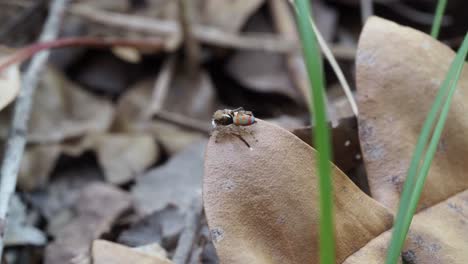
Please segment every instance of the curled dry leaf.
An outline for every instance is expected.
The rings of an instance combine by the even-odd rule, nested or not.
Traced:
[[[115,184],[120,184],[127,183],[153,164],[159,158],[159,149],[151,136],[147,135],[108,134],[96,135],[95,148],[99,162],[104,171],[104,174],[108,182]]]
[[[236,136],[215,132],[208,143],[205,160],[204,196],[205,210],[212,237],[220,259],[221,263],[245,263],[260,264],[283,263],[318,263],[318,217],[316,153],[311,147],[286,130],[261,120],[255,124],[247,127],[243,139],[249,143],[252,149]],[[332,176],[334,187],[336,242],[338,263],[390,227],[392,222],[392,214],[358,189],[340,170],[333,166]]]
[[[359,102],[361,106],[359,121],[361,143],[366,164],[368,168],[370,186],[373,196],[390,208],[396,208],[401,189],[415,144],[422,125],[436,93],[455,55],[449,48],[420,32],[373,16],[365,25],[360,41],[357,59],[357,78]],[[468,123],[465,109],[468,83],[468,76],[466,68],[461,77],[447,122],[440,146],[434,160],[421,198],[419,212],[414,216],[402,254],[402,259],[407,263],[453,263],[460,264],[468,262],[467,246],[468,200],[467,182],[464,173],[466,166],[463,158],[467,155],[463,133]],[[346,260],[345,264],[372,263],[381,263],[385,258],[391,235],[390,229],[374,239]],[[394,47],[399,47],[397,54]]]
[[[239,1],[221,0],[204,0],[201,5],[203,6],[202,17],[204,23],[215,26],[227,31],[231,32],[235,32],[239,31],[244,24],[251,15],[263,4],[264,0]]]
[[[428,35],[407,27],[403,27],[389,21],[374,17],[365,24],[359,43],[357,58],[357,80],[359,112],[359,132],[364,159],[368,172],[370,189],[373,197],[388,207],[394,209],[398,206],[398,201],[418,136],[431,105],[455,55],[451,49]],[[420,201],[420,208],[428,207],[466,189],[468,185],[467,170],[468,143],[466,133],[468,126],[467,104],[468,98],[468,68],[465,64],[451,107],[439,147],[431,166]]]
[[[0,73],[0,110],[1,110],[10,103],[14,100],[19,92],[21,84],[20,77],[19,69],[16,65],[8,68],[4,71]]]
[[[98,132],[105,132],[109,127],[113,118],[113,109],[111,103],[106,100],[98,98],[85,91],[80,87],[69,81],[59,72],[49,68],[45,74],[40,87],[40,92],[35,93],[32,112],[31,112],[29,140],[32,142],[59,142],[65,139],[81,136],[87,133]]]
[[[18,185],[21,190],[25,191],[29,191],[45,186],[48,181],[50,175],[56,164],[56,162],[60,155],[60,146],[55,144],[49,145],[40,145],[32,146],[28,147],[24,154],[22,158],[21,163],[20,169],[18,175]]]
[[[94,240],[92,247],[93,264],[107,264],[111,263],[116,264],[127,264],[131,263],[146,264],[169,264],[173,263],[165,257],[146,253],[143,251],[128,247],[108,241],[102,240]]]
[[[468,195],[468,191],[463,191],[442,202],[424,210],[415,215],[406,243],[403,250],[402,256],[406,263],[444,263],[459,264],[468,263],[468,253],[465,248],[468,248],[468,240],[466,235],[468,232]],[[390,239],[391,231],[387,231],[373,240],[363,248],[348,258],[344,263],[349,264],[374,263],[383,263],[386,255],[388,246]]]
[[[155,212],[140,219],[135,223],[131,225],[131,227],[124,231],[119,235],[118,242],[130,246],[138,246],[145,245],[156,242],[162,244],[165,248],[169,248],[177,243],[177,239],[185,225],[185,216],[176,206],[168,206],[165,208]]]
[[[171,204],[177,206],[183,214],[188,210],[193,199],[201,195],[201,191],[203,172],[203,157],[205,150],[206,140],[195,143],[173,157],[164,165],[154,169],[136,179],[136,184],[132,187],[131,192],[134,198],[138,212],[142,215],[147,215],[160,210]]]
[[[203,136],[202,134],[184,129],[176,125],[160,120],[151,120],[148,114],[149,108],[152,104],[152,100],[154,80],[146,80],[136,84],[135,86],[130,88],[128,92],[124,94],[118,103],[116,113],[116,119],[114,125],[114,130],[124,133],[147,133],[154,136],[170,154],[174,154],[194,142],[200,140]]]
[[[158,160],[160,153],[160,149],[152,137],[147,134],[122,134],[105,133],[101,134],[90,134],[77,140],[72,140],[59,144],[42,144],[29,146],[23,157],[19,173],[18,184],[21,190],[33,191],[46,185],[60,155],[63,154],[75,157],[82,155],[86,151],[92,151],[96,152],[99,164],[103,171],[107,182],[114,184],[125,184],[132,180],[138,175],[144,171]]]
[[[284,60],[284,56],[281,54],[258,50],[241,50],[235,52],[227,64],[227,70],[235,79],[248,88],[261,93],[277,93],[288,97],[294,100],[300,104],[304,104],[304,97],[300,94],[299,90],[295,88],[287,70],[286,64]],[[255,15],[246,26],[248,31],[263,32],[272,32],[273,30],[266,17],[261,15]]]
[[[47,246],[45,256],[45,262],[50,264],[59,263],[67,263],[72,259],[83,254],[86,254],[90,247],[92,241],[100,236],[109,230],[114,222],[120,215],[131,207],[131,197],[126,193],[110,185],[99,183],[89,185],[83,189],[75,205],[75,216],[63,229],[59,230],[54,241]]]

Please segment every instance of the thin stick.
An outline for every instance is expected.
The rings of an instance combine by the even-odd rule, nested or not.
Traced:
[[[358,108],[349,85],[331,50],[312,20],[310,20],[322,52],[328,60],[338,79],[345,93],[354,115],[358,116]],[[271,4],[273,16],[277,25],[278,30],[282,32],[287,38],[298,39],[297,31],[295,30],[295,26],[292,14],[283,0],[271,0]],[[289,70],[292,74],[296,84],[307,98],[310,98],[309,93],[309,84],[307,74],[301,54],[297,53],[290,53],[288,56],[288,62]],[[339,121],[333,120],[333,116],[329,115],[335,125]]]
[[[362,24],[364,25],[368,18],[374,14],[372,0],[361,0],[360,3],[361,10],[361,14]]]
[[[50,41],[39,42],[23,48],[14,53],[0,64],[0,72],[11,65],[20,63],[29,58],[33,55],[40,51],[56,48],[60,48],[74,46],[81,46],[104,47],[117,46],[141,48],[150,48],[158,50],[163,50],[165,44],[161,39],[155,38],[137,40],[123,39],[109,39],[86,37],[72,37],[68,38],[64,38]]]
[[[201,42],[214,45],[242,49],[252,49],[276,52],[288,52],[292,50],[299,50],[298,42],[289,41],[273,34],[261,33],[238,35],[240,34],[231,33],[212,27],[201,25],[197,25],[192,28],[194,37]],[[80,4],[76,4],[68,11],[74,14],[94,22],[115,27],[123,28],[134,31],[161,36],[174,36],[181,35],[180,29],[178,23],[174,21],[143,17],[132,15],[127,15],[108,11],[93,9]]]
[[[275,25],[277,30],[284,38],[293,40],[297,42],[299,38],[297,33],[296,26],[293,15],[290,10],[287,3],[283,0],[270,0],[269,4],[270,4],[271,11]],[[286,57],[287,66],[288,70],[291,75],[293,81],[306,100],[311,99],[310,94],[309,83],[307,73],[305,69],[305,65],[301,54],[297,50],[287,54]]]
[[[171,55],[166,61],[163,65],[156,79],[154,86],[152,98],[151,103],[149,110],[148,116],[151,116],[157,113],[163,109],[163,106],[167,96],[170,84],[174,74],[176,55]]]
[[[191,13],[193,10],[190,5],[191,1],[187,0],[178,0],[179,12],[179,20],[184,42],[185,54],[187,58],[187,68],[190,78],[197,78],[199,74],[200,52],[200,47],[198,41],[194,38],[192,30],[191,19]]]
[[[310,22],[313,29],[317,38],[319,44],[322,51],[329,62],[337,77],[342,87],[349,102],[353,112],[355,116],[358,116],[358,108],[353,96],[351,89],[342,71],[328,46],[326,42],[312,20],[310,18]]]
[[[201,197],[198,197],[193,200],[190,208],[186,216],[186,224],[185,228],[178,241],[178,245],[173,258],[173,262],[176,264],[186,264],[190,258],[192,251],[193,245],[197,236],[199,230],[203,208],[202,204]]]
[[[40,75],[49,55],[49,51],[43,51],[35,56],[24,75],[22,85],[14,110],[12,124],[6,144],[6,149],[0,172],[1,177],[0,182],[0,226],[3,231],[6,224],[6,217],[11,197],[15,189],[20,162],[23,155],[26,142],[26,137],[33,96],[39,80]],[[65,9],[70,0],[54,0],[51,4],[50,11],[43,30],[40,37],[40,42],[51,41],[57,37]],[[0,259],[2,255],[4,243],[4,232],[0,232]]]

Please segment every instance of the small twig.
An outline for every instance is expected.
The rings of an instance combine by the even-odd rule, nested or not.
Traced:
[[[194,37],[201,42],[214,45],[242,49],[252,49],[276,52],[288,52],[292,50],[298,50],[298,43],[287,40],[273,34],[259,33],[238,35],[240,34],[231,33],[212,27],[201,25],[197,25],[192,28]],[[159,36],[174,36],[181,35],[179,25],[177,21],[163,20],[132,15],[128,15],[107,11],[94,9],[78,4],[69,9],[71,13],[82,17],[94,22],[106,25]]]
[[[274,22],[277,29],[285,38],[293,40],[297,42],[298,40],[298,36],[294,19],[292,15],[286,2],[282,0],[270,0],[270,7]],[[292,77],[293,81],[306,100],[310,99],[309,92],[309,84],[305,70],[305,66],[300,52],[296,51],[293,51],[287,54],[286,58],[288,70]]]
[[[1,176],[0,189],[0,218],[1,230],[4,230],[6,222],[6,217],[8,210],[10,200],[16,186],[18,172],[25,147],[28,124],[32,103],[32,99],[39,80],[40,75],[49,55],[49,51],[43,51],[34,57],[24,75],[21,89],[14,108],[12,124],[6,144],[6,148],[0,172]],[[51,41],[57,37],[66,7],[70,0],[54,0],[51,4],[50,11],[43,30],[40,37],[40,42]],[[4,232],[0,232],[0,259],[2,255],[4,243]]]
[[[350,104],[353,112],[355,116],[358,116],[358,108],[350,87],[342,71],[327,44],[320,32],[310,17],[310,22],[313,29],[316,35],[318,42],[323,53],[327,59],[335,73],[341,85]]]
[[[187,58],[187,65],[188,75],[192,78],[197,78],[199,74],[200,54],[200,47],[198,41],[194,38],[192,30],[191,19],[191,13],[194,9],[189,7],[191,1],[187,0],[178,0],[180,26],[182,30],[183,40],[184,40],[185,54]]]
[[[164,64],[155,82],[151,103],[149,110],[148,116],[151,116],[157,113],[163,109],[163,106],[167,96],[170,84],[174,74],[175,55],[172,55]]]
[[[292,14],[286,2],[282,0],[271,0],[270,5],[274,20],[279,31],[287,38],[298,40],[298,36]],[[354,114],[358,116],[358,109],[350,88],[344,76],[344,75],[334,57],[332,52],[313,22],[311,21],[312,26],[322,51],[332,67],[348,99]],[[309,82],[305,68],[304,62],[300,53],[299,52],[289,53],[287,61],[290,71],[296,84],[302,93],[306,98],[310,98]],[[333,123],[337,123],[337,120],[333,120]],[[334,117],[331,114],[330,117]]]
[[[269,33],[250,33],[238,34],[226,32],[216,28],[202,25],[197,25],[192,28],[194,37],[199,41],[208,44],[231,48],[250,50],[259,50],[271,52],[286,53],[299,51],[299,44],[297,40],[289,39]],[[69,11],[73,14],[80,16],[93,22],[137,32],[140,32],[157,36],[170,36],[172,40],[180,41],[180,36],[179,27],[176,21],[162,20],[131,15],[127,15],[114,12],[93,9],[76,3]],[[331,49],[337,58],[352,60],[355,56],[355,50],[348,47],[338,45],[334,46],[332,44]],[[168,41],[171,48],[178,45]]]
[[[373,5],[372,0],[361,0],[360,3],[361,12],[361,16],[362,24],[364,25],[368,18],[374,14]]]
[[[173,259],[174,264],[186,264],[190,258],[192,251],[193,245],[196,239],[200,226],[203,207],[201,197],[198,197],[193,200],[190,208],[187,213],[186,218],[186,223],[185,228],[180,237],[178,243]]]
[[[141,48],[164,49],[164,43],[162,40],[153,38],[149,39],[134,40],[126,39],[105,39],[101,38],[79,37],[72,37],[70,38],[64,38],[55,40],[36,43],[18,50],[6,59],[0,64],[0,72],[11,65],[20,63],[37,53],[44,50],[58,48],[77,46],[104,47],[117,46]]]

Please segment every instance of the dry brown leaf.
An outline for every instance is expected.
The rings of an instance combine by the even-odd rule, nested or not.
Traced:
[[[93,263],[96,264],[127,264],[131,263],[146,264],[169,264],[174,263],[166,258],[161,256],[147,254],[138,250],[134,249],[115,243],[109,241],[101,240],[96,240],[93,242],[92,249]]]
[[[422,33],[373,16],[364,28],[360,41],[357,59],[357,76],[360,107],[360,134],[364,157],[367,164],[371,190],[375,198],[391,208],[396,208],[401,189],[416,140],[429,108],[454,56],[454,52],[447,47]],[[402,259],[408,263],[468,263],[468,255],[466,251],[468,240],[466,236],[468,219],[468,199],[467,182],[464,176],[464,158],[466,154],[463,134],[459,131],[464,131],[468,121],[465,117],[466,92],[463,88],[468,86],[468,71],[465,69],[461,77],[458,89],[454,98],[443,137],[430,171],[420,203],[420,212],[415,215],[402,254]],[[392,231],[387,231],[373,240],[367,245],[348,258],[344,263],[350,264],[367,263],[381,263],[385,258]],[[394,47],[400,47],[396,55]]]
[[[213,112],[217,110],[218,104],[213,83],[208,72],[201,70],[198,78],[191,77],[185,69],[185,65],[179,64],[176,68],[171,81],[167,84],[169,84],[167,96],[163,103],[163,109],[197,119],[207,121],[211,120]]]
[[[274,263],[314,263],[318,261],[318,228],[317,175],[315,158],[316,152],[309,146],[287,131],[259,119],[256,124],[246,127],[247,132],[243,136],[244,140],[249,143],[252,149],[236,136],[215,132],[208,144],[205,161],[204,195],[205,209],[213,240],[219,256],[221,263],[251,263],[255,264]],[[392,214],[358,189],[340,170],[333,166],[333,172],[336,228],[337,258],[338,263],[390,227],[392,222]]]
[[[49,264],[59,264],[68,263],[72,259],[83,254],[86,254],[90,247],[93,240],[97,238],[110,229],[113,223],[120,215],[131,207],[131,197],[126,193],[110,185],[99,183],[95,183],[84,188],[75,206],[76,215],[63,229],[59,231],[54,241],[47,246],[45,254],[45,262]]]
[[[179,126],[160,120],[150,120],[148,113],[152,98],[154,84],[154,80],[145,80],[130,88],[128,92],[124,94],[118,103],[116,112],[116,119],[114,125],[114,130],[123,133],[147,133],[153,135],[171,155],[183,149],[190,144],[203,138],[202,134],[184,129]]]
[[[264,0],[239,1],[223,0],[205,0],[203,4],[202,3],[203,8],[201,17],[204,23],[217,27],[230,32],[238,32],[250,16],[254,12],[263,4]]]
[[[21,86],[20,76],[19,69],[17,65],[9,67],[0,73],[0,110],[1,110],[14,100],[18,94]]]
[[[89,133],[106,131],[109,127],[113,118],[113,108],[110,101],[96,97],[64,78],[59,72],[49,68],[45,74],[37,93],[35,95],[32,112],[31,112],[29,140],[33,142],[59,142],[65,139],[81,136]]]
[[[27,191],[31,191],[40,187],[44,187],[48,180],[51,173],[55,166],[56,162],[60,155],[61,151],[60,146],[56,144],[52,144],[50,145],[37,145],[28,147],[23,156],[21,161],[21,165],[18,176],[18,185],[21,190]]]
[[[228,73],[231,75],[243,85],[252,90],[262,93],[275,93],[287,96],[300,104],[304,104],[304,98],[296,88],[293,83],[287,70],[286,64],[284,60],[283,54],[274,53],[265,51],[255,50],[241,50],[235,52],[226,65]],[[246,27],[246,31],[262,32],[266,32],[270,33],[274,31],[266,16],[258,14],[252,17]]]
[[[98,159],[100,164],[104,170],[104,174],[108,182],[115,184],[120,184],[127,183],[145,170],[157,161],[159,157],[159,149],[156,143],[152,137],[148,135],[107,134],[96,135],[96,143],[95,147]]]
[[[176,205],[183,214],[189,209],[194,198],[201,196],[201,192],[203,172],[203,158],[205,150],[206,141],[204,140],[193,144],[170,159],[167,163],[152,170],[136,179],[136,184],[132,187],[131,192],[135,202],[137,211],[141,215],[147,215],[165,208],[169,205]]]
[[[151,243],[159,243],[166,247],[176,244],[179,236],[185,226],[185,214],[180,211],[176,206],[168,206],[165,208],[155,212],[140,219],[119,235],[118,242],[132,247],[144,245]]]
[[[107,182],[114,184],[124,184],[129,182],[156,162],[159,158],[160,154],[160,150],[154,139],[149,134],[120,134],[106,133],[104,134],[90,134],[77,140],[71,140],[60,144],[34,145],[28,147],[22,160],[19,173],[18,184],[21,190],[30,191],[43,187],[47,184],[50,175],[55,166],[61,154],[65,154],[73,157],[77,157],[81,155],[86,151],[92,151],[96,152],[99,164],[103,171]]]
[[[359,109],[359,131],[364,160],[367,168],[372,197],[394,210],[398,205],[398,201],[416,142],[427,114],[434,100],[435,95],[447,72],[455,54],[451,49],[429,36],[411,28],[401,26],[389,21],[374,17],[366,23],[360,38],[357,59],[357,82]],[[468,155],[467,138],[463,131],[468,131],[467,103],[468,99],[468,68],[464,67],[439,146],[430,170],[420,201],[420,208],[429,207],[455,194],[468,188],[468,180],[466,173],[468,166],[466,159]]]
[[[402,255],[403,259],[408,263],[446,263],[457,264],[468,263],[468,253],[465,248],[468,248],[468,239],[466,235],[468,232],[468,191],[464,191],[442,202],[424,210],[415,215]],[[348,258],[344,263],[349,264],[374,263],[382,263],[386,255],[391,233],[387,231],[373,240],[365,247]]]

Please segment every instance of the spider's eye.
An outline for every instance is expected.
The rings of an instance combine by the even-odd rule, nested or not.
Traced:
[[[222,114],[224,115],[220,118],[219,123],[223,125],[228,125],[232,123],[232,116],[228,114]]]

